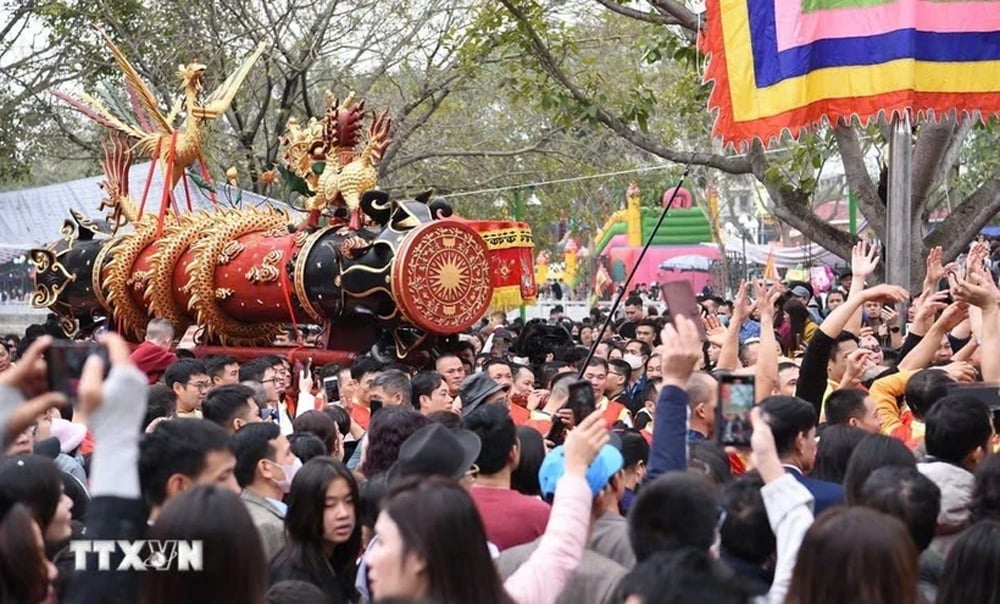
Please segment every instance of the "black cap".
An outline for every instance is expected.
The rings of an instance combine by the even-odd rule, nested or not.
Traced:
[[[397,460],[389,470],[388,480],[390,484],[404,477],[417,475],[426,476],[443,476],[457,480],[462,478],[469,470],[478,458],[481,448],[480,436],[471,431],[463,429],[450,430],[441,424],[434,422],[422,428],[409,437],[400,448]]]

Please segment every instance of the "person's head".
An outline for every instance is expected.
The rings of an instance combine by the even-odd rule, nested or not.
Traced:
[[[967,395],[957,394],[944,397],[929,410],[925,417],[926,429],[925,442],[927,453],[939,460],[958,465],[972,471],[990,453],[990,441],[994,434],[991,411],[985,402]]]
[[[847,359],[849,355],[858,349],[858,338],[854,334],[844,331],[836,339],[830,353],[827,368],[827,374],[829,379],[839,383],[842,379],[847,368],[848,363]]]
[[[885,360],[884,352],[879,341],[874,335],[866,334],[859,339],[859,347],[872,353],[870,358],[876,366],[881,366]]]
[[[840,484],[843,482],[851,455],[858,444],[869,434],[865,431],[843,423],[833,426],[829,426],[824,430],[818,443],[814,468],[810,477]]]
[[[646,377],[652,379],[658,379],[662,378],[662,356],[657,352],[652,352],[646,363]]]
[[[482,443],[482,447],[476,463],[481,473],[488,476],[498,474],[504,471],[512,471],[519,463],[520,451],[516,428],[507,408],[498,404],[487,404],[481,406],[464,418],[462,427],[478,435]]]
[[[254,400],[252,388],[238,383],[218,386],[209,391],[202,406],[204,418],[221,426],[231,434],[237,431],[244,425],[261,421],[260,408]]]
[[[546,453],[543,437],[537,430],[529,426],[521,426],[516,429],[520,455],[518,464],[511,473],[511,488],[525,495],[534,496],[539,496],[541,492],[538,476],[538,472]]]
[[[1000,591],[997,587],[997,578],[1000,574],[1000,521],[988,520],[974,524],[960,535],[951,548],[945,563],[938,589],[938,602],[959,603],[1000,604]]]
[[[749,473],[726,484],[721,488],[719,505],[725,512],[725,517],[720,529],[720,549],[722,553],[757,566],[764,566],[776,551],[776,539],[769,522],[761,490],[765,483],[757,473]]]
[[[650,347],[654,346],[657,338],[657,321],[650,319],[641,319],[636,325],[635,331],[636,339],[646,344]]]
[[[595,356],[589,362],[583,373],[583,379],[591,383],[592,388],[594,392],[595,400],[600,401],[604,394],[607,384],[607,376],[609,368],[608,362],[604,359]]]
[[[831,426],[845,425],[861,429],[869,433],[875,434],[880,433],[881,423],[876,413],[876,406],[874,401],[865,391],[854,388],[841,388],[832,392],[827,399],[825,405],[827,424]]]
[[[200,408],[211,386],[211,382],[204,365],[201,361],[194,359],[178,359],[164,371],[164,383],[175,392],[177,399],[177,411],[187,413]]]
[[[943,371],[931,368],[922,370],[911,376],[906,385],[905,392],[905,399],[907,405],[917,419],[923,419],[927,413],[936,402],[948,395],[948,391],[955,381],[950,375]]]
[[[213,386],[219,386],[229,384],[239,384],[239,376],[240,364],[235,358],[229,355],[218,355],[208,357],[204,359],[207,372],[211,379]]]
[[[369,405],[371,388],[376,377],[383,369],[383,365],[378,360],[370,356],[366,355],[357,358],[351,365],[350,373],[355,385],[355,396],[356,400],[366,406]]]
[[[705,553],[713,545],[718,518],[715,488],[705,478],[685,472],[670,472],[651,482],[644,484],[633,504],[628,518],[629,536],[636,558],[640,562],[659,552],[665,552],[690,547]]]
[[[217,485],[239,493],[239,487],[234,476],[235,458],[232,452],[229,434],[219,426],[209,421],[198,419],[181,418],[159,423],[153,431],[145,436],[140,444],[139,469],[141,486],[147,502],[153,508],[158,508],[171,498],[194,486],[201,485]]]
[[[470,495],[455,481],[435,477],[427,479],[412,478],[395,485],[384,504],[375,526],[376,539],[365,553],[373,599],[378,602],[391,597],[409,596],[442,602],[482,602],[508,604],[512,601],[505,591],[489,553],[483,523]]]
[[[417,412],[410,406],[385,407],[372,417],[369,427],[368,447],[365,452],[363,461],[357,470],[366,477],[372,477],[388,470],[397,459],[400,448],[409,437],[430,422],[426,417]]]
[[[177,496],[165,505],[156,522],[149,530],[148,539],[161,541],[168,540],[196,541],[202,543],[202,572],[183,572],[183,569],[142,573],[141,602],[152,604],[173,604],[180,602],[261,602],[267,589],[267,563],[261,542],[249,513],[238,495],[218,487],[205,485],[193,488]]]
[[[318,437],[323,443],[327,455],[331,454],[338,449],[338,443],[341,438],[337,423],[331,416],[323,411],[315,410],[309,410],[296,417],[292,424],[295,432],[312,434]]]
[[[0,459],[0,508],[5,509],[17,503],[27,506],[43,535],[45,542],[51,545],[60,543],[70,538],[73,502],[64,492],[62,475],[57,465],[51,459],[38,455],[21,455]]]
[[[398,370],[388,370],[378,374],[372,381],[368,393],[368,401],[379,400],[386,406],[411,406],[411,384],[408,375]]]
[[[916,460],[913,454],[901,440],[879,434],[871,434],[862,439],[854,449],[848,462],[843,482],[846,502],[850,505],[856,505],[860,500],[861,489],[872,473],[881,467],[890,466],[899,466],[916,467]]]
[[[325,445],[322,440],[313,434],[305,432],[293,432],[287,436],[292,454],[300,460],[303,464],[314,457],[330,456],[338,460],[343,460],[343,454],[337,452],[329,453]]]
[[[715,378],[704,372],[694,372],[689,379],[686,388],[690,407],[689,420],[690,429],[697,431],[707,438],[711,438],[715,431],[716,423],[716,415],[719,399],[719,385]]]
[[[800,370],[799,366],[794,363],[788,361],[779,363],[778,368],[777,392],[775,394],[786,396],[795,396],[799,377]]]
[[[748,367],[755,366],[759,357],[760,342],[759,338],[753,337],[743,342],[740,346],[738,352],[738,359],[743,367]]]
[[[514,380],[511,393],[523,397],[527,397],[535,388],[535,376],[530,367],[522,365],[518,365],[514,374]]]
[[[842,304],[843,304],[846,299],[846,294],[841,290],[835,289],[830,291],[827,295],[826,303],[827,307],[830,311],[834,310]]]
[[[971,520],[975,522],[988,519],[995,520],[1000,520],[1000,455],[991,455],[978,466],[975,473],[975,484],[971,506]]]
[[[353,474],[344,464],[329,457],[317,457],[304,464],[293,480],[287,498],[288,510],[284,521],[289,543],[278,557],[286,556],[310,571],[321,575],[329,573],[327,561],[340,578],[352,579],[355,573],[354,564],[361,547],[361,526],[358,520],[357,506],[360,499],[356,480]]]
[[[729,482],[733,478],[728,457],[725,451],[712,440],[702,440],[689,443],[687,468],[688,472],[704,477],[717,487]]]
[[[149,386],[147,407],[142,426],[144,431],[153,420],[162,417],[169,417],[173,416],[176,410],[176,405],[177,397],[175,392],[169,387],[164,384],[159,383]]]
[[[451,411],[455,398],[451,394],[443,375],[435,371],[421,371],[410,380],[410,386],[413,390],[410,400],[416,410],[426,415],[439,411]]]
[[[643,302],[641,297],[637,296],[631,296],[626,299],[624,306],[624,316],[627,321],[636,324],[645,317],[643,307]]]
[[[788,600],[801,604],[817,604],[831,602],[864,602],[868,604],[889,604],[917,602],[918,566],[917,550],[904,525],[898,519],[865,507],[835,507],[821,514],[807,531],[801,545],[788,593]]]
[[[811,404],[797,397],[773,396],[761,401],[761,407],[773,432],[777,451],[782,460],[797,466],[806,474],[813,468],[816,454],[816,412]]]
[[[608,370],[606,380],[605,392],[610,395],[621,392],[629,383],[631,372],[631,366],[626,361],[615,359],[608,362]]]
[[[444,377],[449,389],[450,394],[454,397],[458,395],[460,387],[466,376],[466,370],[461,360],[458,356],[451,354],[446,354],[441,356],[435,361],[435,370]]]
[[[513,385],[513,374],[509,363],[501,359],[491,359],[483,365],[483,370],[491,379],[500,384],[509,388]]]
[[[650,450],[649,445],[643,436],[635,430],[626,430],[620,433],[621,443],[621,451],[623,459],[622,480],[624,488],[634,491],[646,476],[646,464]]]
[[[695,603],[728,604],[749,604],[754,593],[739,578],[727,573],[705,552],[688,547],[674,551],[661,552],[637,565],[622,579],[619,589],[625,604],[676,604]]]
[[[8,343],[4,341],[0,341],[0,372],[4,371],[10,367],[13,360],[12,351],[14,348],[8,345]]]
[[[578,338],[579,343],[584,346],[589,347],[593,344],[594,336],[594,328],[589,325],[581,325],[579,329]]]
[[[276,424],[262,422],[258,424],[247,424],[233,435],[232,444],[236,459],[234,474],[239,485],[243,488],[249,487],[263,495],[278,499],[289,491],[291,483],[301,464],[292,452],[288,438],[281,434],[280,429]]]
[[[174,328],[170,321],[163,319],[154,318],[149,321],[146,328],[145,340],[165,350],[169,350],[173,346],[174,332]]]
[[[265,596],[264,604],[328,604],[328,596],[317,586],[309,582],[298,580],[287,580],[274,583],[267,592]]]
[[[54,592],[51,585],[57,576],[56,567],[45,557],[45,546],[41,530],[32,516],[28,507],[23,504],[5,502],[4,507],[0,507],[0,601],[9,602],[45,602],[54,601]]]
[[[874,471],[865,482],[861,489],[857,504],[862,505],[897,518],[904,523],[918,550],[922,552],[929,546],[934,537],[941,505],[941,492],[938,486],[929,478],[912,466],[885,466]]]

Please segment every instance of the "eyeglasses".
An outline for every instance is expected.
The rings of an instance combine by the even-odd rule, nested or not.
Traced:
[[[189,382],[188,385],[193,387],[200,391],[206,391],[212,387],[211,383],[207,382]]]

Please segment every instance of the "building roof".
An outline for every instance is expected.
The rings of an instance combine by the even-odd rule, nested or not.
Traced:
[[[58,239],[64,221],[71,218],[70,209],[75,210],[99,223],[105,218],[97,209],[105,194],[98,184],[106,178],[102,175],[46,186],[0,193],[0,262],[4,262],[33,248],[44,246]],[[216,182],[218,204],[223,207],[254,207],[268,204],[284,209],[297,216],[285,202]],[[136,203],[140,202],[149,172],[149,162],[132,166],[129,177],[130,191]],[[147,196],[146,211],[158,212],[163,187],[163,173],[156,168]],[[189,182],[192,209],[212,210],[213,206],[208,192]],[[183,212],[188,208],[183,180],[175,188],[174,197]]]

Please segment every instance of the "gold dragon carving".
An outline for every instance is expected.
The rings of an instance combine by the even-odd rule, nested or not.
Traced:
[[[350,227],[356,231],[362,227],[360,204],[362,194],[378,186],[378,166],[390,141],[391,121],[388,116],[388,111],[373,115],[364,146],[358,151],[364,103],[356,100],[353,92],[342,102],[327,92],[328,108],[322,120],[311,120],[304,129],[296,120],[290,120],[287,131],[279,140],[285,149],[281,159],[286,168],[305,181],[311,193],[306,202],[306,209],[312,212],[322,212],[331,206],[345,205],[350,212]],[[314,168],[317,162],[324,167],[319,175]]]
[[[252,210],[232,211],[213,214],[213,222],[203,230],[199,239],[191,248],[194,253],[193,259],[186,268],[190,281],[183,287],[189,292],[188,311],[193,312],[198,323],[207,327],[208,335],[217,335],[223,344],[242,345],[257,345],[269,343],[282,328],[279,323],[246,323],[229,317],[218,305],[218,301],[228,298],[231,291],[216,286],[215,273],[219,256],[231,242],[247,234],[266,231],[287,224],[288,218],[286,214],[268,210]]]

